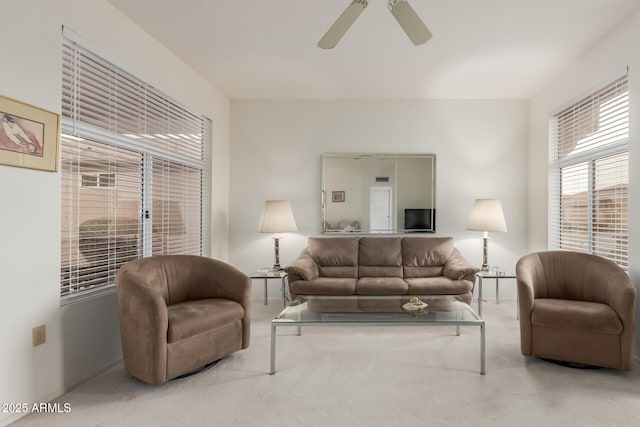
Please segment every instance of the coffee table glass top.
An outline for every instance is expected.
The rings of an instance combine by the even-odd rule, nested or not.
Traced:
[[[282,278],[288,274],[283,270],[275,270],[268,268],[264,268],[255,271],[250,274],[249,278]]]
[[[278,323],[291,323],[296,324],[317,323],[434,323],[458,325],[466,323],[475,324],[479,322],[483,322],[470,306],[456,296],[442,295],[415,296],[427,304],[426,308],[411,312],[404,310],[403,305],[409,302],[413,295],[399,296],[372,296],[351,295],[347,296],[299,296],[272,321]]]
[[[512,273],[508,271],[497,268],[492,268],[488,270],[481,270],[475,274],[484,278],[515,278],[516,276]]]

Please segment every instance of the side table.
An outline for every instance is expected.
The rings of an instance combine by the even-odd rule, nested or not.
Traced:
[[[287,273],[283,270],[275,270],[268,268],[263,268],[265,269],[260,269],[250,274],[251,279],[264,279],[264,305],[268,305],[268,297],[267,284],[268,280],[273,279],[280,279],[282,288],[282,296],[283,306],[286,307],[287,293]]]
[[[495,279],[496,287],[496,303],[499,304],[500,303],[499,292],[499,279],[514,279],[517,277],[512,273],[498,269],[491,269],[489,270],[481,271],[475,274],[478,280],[478,315],[482,318],[482,293],[483,279]],[[516,302],[517,317],[519,320],[519,313],[518,302]]]

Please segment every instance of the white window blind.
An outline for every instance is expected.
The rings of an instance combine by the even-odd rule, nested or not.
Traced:
[[[63,300],[113,286],[117,269],[127,261],[145,256],[168,254],[209,255],[210,167],[211,121],[183,107],[158,90],[94,53],[78,42],[78,37],[64,30],[63,49],[61,171],[62,232],[61,293]]]
[[[62,186],[61,203],[62,207],[61,294],[66,295],[85,289],[91,289],[112,282],[116,271],[123,263],[142,256],[142,229],[140,220],[142,181],[142,157],[140,153],[86,140],[81,141],[62,136],[61,158]],[[82,187],[83,176],[98,173],[112,173],[115,177],[115,185],[107,188],[95,187]]]
[[[153,158],[153,167],[152,202],[154,217],[153,215],[152,255],[168,254],[199,253],[201,246],[200,224],[202,223],[202,213],[200,208],[202,174],[201,170],[159,158]]]
[[[629,130],[629,101],[627,76],[624,76],[552,117],[550,124],[549,217],[549,239],[551,248],[591,253],[612,260],[628,271],[628,205],[629,183],[628,148]]]

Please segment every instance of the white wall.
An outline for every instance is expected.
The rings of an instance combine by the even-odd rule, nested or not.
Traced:
[[[120,342],[114,294],[61,307],[59,295],[60,248],[60,177],[58,173],[36,171],[0,165],[0,289],[2,293],[0,300],[0,402],[44,402],[78,382],[92,375],[120,357]],[[0,94],[59,113],[61,101],[61,29],[64,24],[84,37],[91,45],[129,71],[153,84],[181,102],[198,110],[212,119],[214,124],[213,231],[212,255],[226,260],[228,254],[229,100],[104,0],[22,0],[3,3],[0,37],[3,41],[3,59],[0,68]],[[42,323],[47,326],[47,343],[35,348],[31,347],[31,328]],[[16,418],[13,414],[0,413],[0,426]]]
[[[571,102],[575,101],[617,78],[629,67],[630,115],[630,183],[631,187],[629,206],[629,254],[630,276],[637,289],[640,284],[640,198],[637,190],[634,186],[640,183],[640,56],[637,51],[640,44],[640,12],[605,38],[560,75],[543,90],[531,99],[530,108],[529,163],[529,247],[531,251],[547,249],[547,220],[548,120],[551,115]],[[640,340],[636,333],[636,354],[640,354]],[[637,323],[640,325],[640,302],[638,305]],[[640,326],[636,330],[640,333]]]
[[[436,153],[436,180],[437,236],[454,236],[464,255],[477,264],[481,263],[481,233],[465,231],[466,222],[475,198],[497,198],[502,199],[509,233],[492,233],[489,252],[491,264],[513,269],[518,258],[526,253],[527,245],[527,163],[528,103],[523,100],[488,100],[484,101],[231,101],[231,128],[230,261],[246,272],[273,264],[273,244],[271,236],[259,234],[256,229],[265,199],[290,199],[299,232],[286,235],[281,242],[281,264],[286,265],[304,248],[307,236],[320,235],[320,223],[321,153]],[[277,297],[278,282],[271,281],[270,296]],[[504,286],[504,296],[515,296],[514,286]],[[253,288],[257,299],[261,293],[257,281]],[[486,293],[491,295],[491,287],[487,286]]]

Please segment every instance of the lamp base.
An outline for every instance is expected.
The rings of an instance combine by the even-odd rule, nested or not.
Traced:
[[[483,237],[483,260],[481,268],[482,271],[489,271],[490,269],[488,265],[488,242],[489,238],[488,236],[488,232],[485,231]]]
[[[283,269],[280,265],[279,260],[279,243],[280,237],[276,235],[276,236],[273,237],[274,241],[274,249],[275,261],[272,269],[275,271],[279,271]]]

